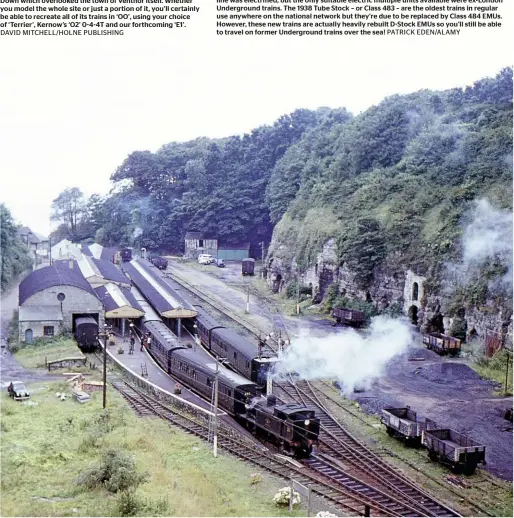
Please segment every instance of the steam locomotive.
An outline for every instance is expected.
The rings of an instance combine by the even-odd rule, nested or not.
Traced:
[[[315,417],[314,411],[299,405],[277,405],[272,395],[267,398],[262,396],[262,387],[219,364],[218,369],[218,399],[220,407],[236,418],[257,436],[265,436],[288,452],[298,457],[309,456],[317,442],[319,431],[319,419]],[[174,333],[169,330],[141,294],[134,290],[138,302],[145,312],[142,322],[141,329],[152,336],[149,351],[164,371],[178,379],[186,386],[210,401],[215,380],[216,364],[212,357],[200,348],[195,348],[182,344]]]

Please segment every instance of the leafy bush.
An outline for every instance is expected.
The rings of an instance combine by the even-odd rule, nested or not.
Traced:
[[[285,506],[289,505],[291,497],[291,490],[292,492],[292,502],[293,506],[301,504],[300,494],[289,487],[283,487],[275,494],[273,498],[273,502],[278,506]]]
[[[292,280],[286,287],[286,294],[287,298],[296,299],[297,297],[298,284],[296,280]],[[312,297],[312,286],[300,285],[300,302],[304,301],[311,297]]]
[[[263,481],[263,478],[261,473],[255,472],[257,473],[252,473],[250,477],[250,483],[253,485],[260,483]]]
[[[338,296],[339,292],[339,287],[338,283],[332,283],[328,288],[326,293],[325,300],[325,309],[328,313],[329,312],[333,309],[335,300]]]
[[[137,497],[133,491],[122,491],[118,498],[117,503],[117,509],[120,517],[131,516],[137,516],[145,507],[142,501]]]
[[[99,487],[104,487],[109,491],[115,493],[133,488],[147,481],[148,477],[148,473],[138,473],[134,457],[124,452],[114,449],[110,449],[103,454],[100,465],[81,473],[78,478],[77,484],[90,490]],[[127,502],[131,501],[128,498]]]

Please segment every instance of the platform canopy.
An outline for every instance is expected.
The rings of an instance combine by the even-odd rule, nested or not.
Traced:
[[[105,318],[120,318],[137,319],[142,317],[145,312],[129,289],[124,287],[121,287],[113,283],[109,283],[105,285],[94,289],[98,297],[102,302],[105,308]]]
[[[122,265],[124,269],[131,279],[133,283],[150,303],[155,310],[163,317],[170,318],[192,318],[196,317],[197,313],[196,309],[171,288],[162,278],[160,272],[152,265],[148,261],[140,260],[133,260]]]
[[[126,287],[130,287],[130,281],[112,262],[94,258],[94,257],[83,254],[81,254],[77,261],[79,267],[85,279],[95,288],[105,285],[109,283],[114,283]]]

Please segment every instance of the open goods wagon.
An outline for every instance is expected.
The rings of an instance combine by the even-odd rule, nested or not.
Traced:
[[[400,438],[407,442],[418,445],[421,445],[421,436],[424,431],[436,429],[437,425],[434,421],[427,419],[418,422],[417,413],[408,407],[401,408],[394,408],[390,407],[382,410],[381,422],[386,426],[387,432],[390,436]]]
[[[428,334],[423,334],[423,343],[426,345],[427,349],[430,349],[441,355],[448,353],[454,355],[458,354],[461,349],[461,340],[456,338],[439,333],[432,333]]]
[[[427,448],[430,459],[450,466],[454,472],[458,473],[462,472],[466,475],[471,475],[474,473],[478,463],[485,464],[485,446],[479,444],[467,436],[450,429],[437,429],[423,432],[422,442]]]
[[[333,325],[340,324],[347,325],[355,327],[359,327],[363,325],[365,320],[365,316],[363,312],[358,310],[342,308],[334,308],[332,314],[336,321]]]

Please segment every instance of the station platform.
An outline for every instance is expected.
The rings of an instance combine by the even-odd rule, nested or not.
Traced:
[[[179,398],[211,412],[215,412],[212,405],[185,387],[180,382],[181,390],[181,394],[175,394],[175,387],[179,383],[166,373],[161,368],[150,355],[146,349],[141,350],[141,345],[137,339],[135,344],[133,354],[129,354],[129,349],[130,345],[128,337],[123,338],[119,336],[115,336],[115,345],[108,345],[107,349],[111,355],[115,357],[120,363],[138,375]],[[217,414],[219,419],[245,436],[257,444],[255,437],[223,410],[219,408]],[[118,354],[118,350],[121,346],[124,350],[124,354]]]
[[[133,372],[161,388],[175,395],[181,399],[194,404],[206,410],[213,412],[214,408],[209,403],[186,388],[180,383],[176,381],[163,370],[156,362],[145,348],[141,349],[141,345],[137,339],[135,344],[133,354],[129,354],[130,343],[128,337],[124,338],[117,336],[115,337],[116,345],[108,345],[108,351],[121,363]],[[181,390],[181,394],[175,394],[176,384],[180,384]],[[226,412],[218,408],[218,416],[226,415]],[[124,354],[118,354],[118,350],[121,346],[124,350]]]

